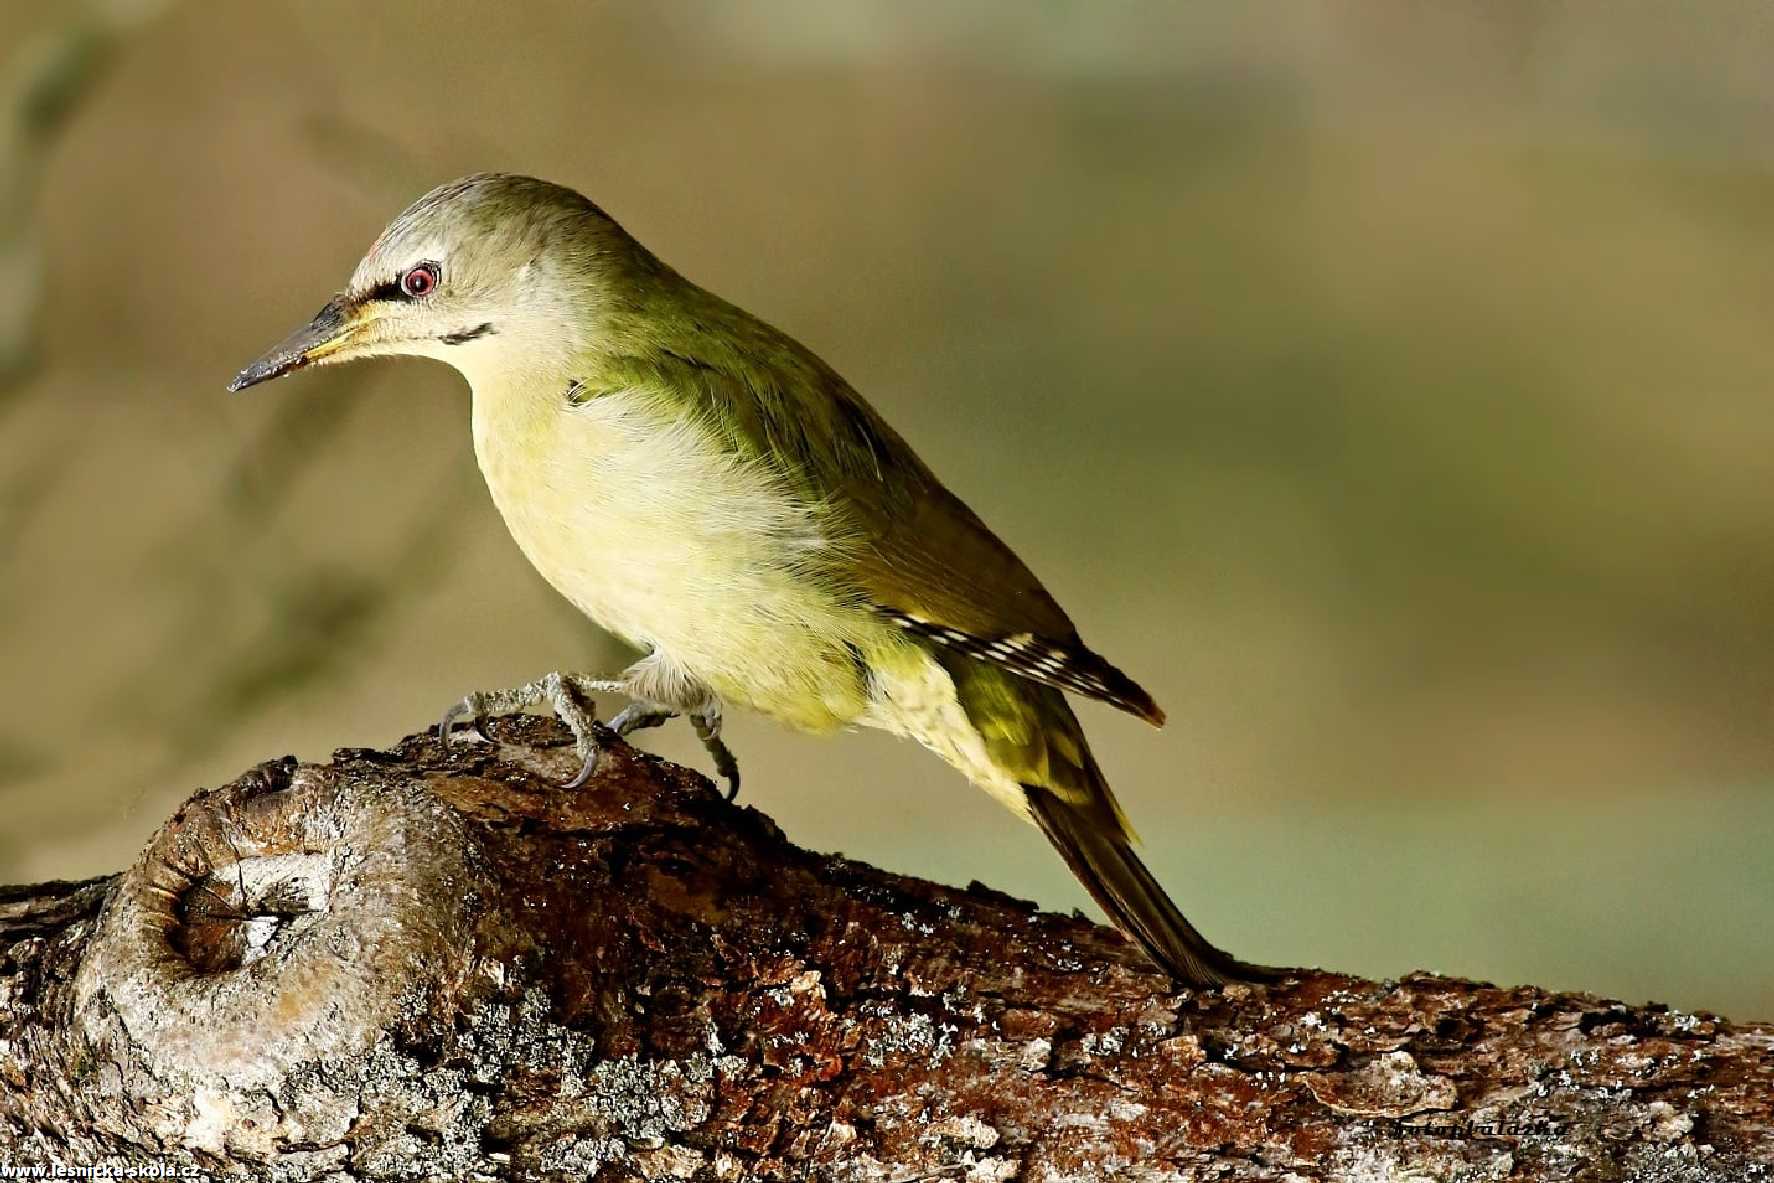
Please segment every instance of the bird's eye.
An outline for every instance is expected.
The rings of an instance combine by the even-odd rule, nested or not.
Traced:
[[[401,278],[400,284],[401,290],[407,297],[415,299],[423,298],[431,294],[435,289],[439,280],[438,267],[432,263],[421,263],[408,270]]]

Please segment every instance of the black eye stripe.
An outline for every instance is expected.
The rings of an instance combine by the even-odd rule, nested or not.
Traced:
[[[434,261],[426,260],[402,271],[396,278],[383,282],[368,290],[363,297],[365,301],[391,301],[410,302],[431,294],[441,283],[441,265]],[[405,284],[409,275],[420,270],[428,272],[431,278],[431,286],[422,296],[416,297],[405,290]]]

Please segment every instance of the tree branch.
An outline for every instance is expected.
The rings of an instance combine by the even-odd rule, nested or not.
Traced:
[[[596,780],[576,793],[554,787],[576,763],[552,722],[498,721],[492,745],[408,739],[392,752],[342,750],[325,766],[277,760],[187,802],[123,876],[0,890],[0,1161],[125,1166],[155,1159],[278,1179],[488,1178],[911,1179],[1573,1179],[1748,1180],[1774,1168],[1774,1028],[1592,998],[1419,975],[1388,984],[1323,973],[1275,987],[1175,993],[1116,932],[975,887],[955,890],[796,848],[756,810],[728,806],[701,777],[615,742]]]

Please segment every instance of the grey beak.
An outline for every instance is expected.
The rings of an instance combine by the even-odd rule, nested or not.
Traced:
[[[352,305],[343,295],[331,300],[311,321],[247,366],[227,386],[228,391],[237,392],[295,371],[335,351],[346,342],[353,326]]]

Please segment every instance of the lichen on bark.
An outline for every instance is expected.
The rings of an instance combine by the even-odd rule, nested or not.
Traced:
[[[491,743],[444,746],[417,736],[388,751],[341,750],[326,765],[277,760],[189,801],[119,878],[0,890],[0,1161],[132,1165],[159,1157],[222,1173],[282,1179],[493,1178],[963,1180],[1563,1179],[1750,1180],[1774,1168],[1774,1029],[1669,1009],[1421,975],[1387,983],[1317,972],[1274,987],[1176,992],[1116,932],[981,888],[947,888],[795,847],[757,810],[728,805],[703,778],[615,742],[595,781],[575,793],[557,787],[575,761],[550,722],[497,721]]]

